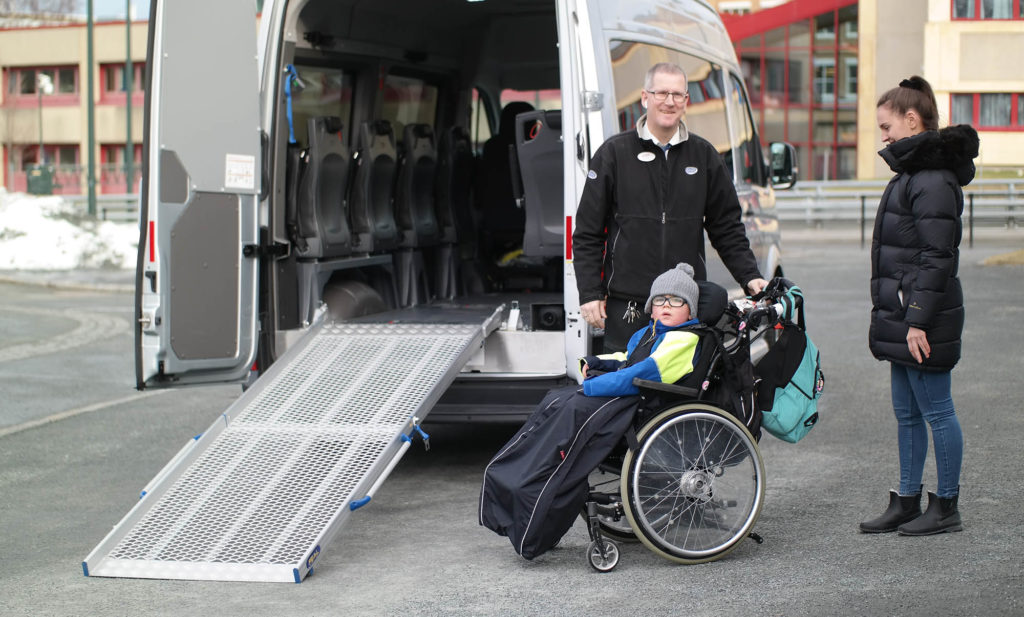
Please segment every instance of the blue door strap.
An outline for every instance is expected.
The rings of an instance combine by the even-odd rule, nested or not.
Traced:
[[[299,80],[298,73],[292,64],[286,64],[286,77],[284,86],[284,90],[286,101],[286,114],[289,132],[289,143],[292,144],[296,143],[294,129],[292,99],[292,85]]]

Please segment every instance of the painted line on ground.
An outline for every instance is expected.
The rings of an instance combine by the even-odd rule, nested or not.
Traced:
[[[149,390],[121,398],[97,403],[49,415],[45,417],[0,429],[0,438],[16,433],[84,414],[94,412],[169,392],[169,390]]]

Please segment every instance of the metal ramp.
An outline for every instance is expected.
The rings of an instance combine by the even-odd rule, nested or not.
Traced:
[[[205,432],[184,448],[145,489],[138,503],[82,563],[85,576],[203,580],[301,582],[352,511],[365,504],[397,463],[419,429],[418,424],[489,334],[499,325],[503,307],[476,308],[477,324],[350,323],[321,325],[288,351]],[[458,316],[465,322],[468,311],[463,307]]]

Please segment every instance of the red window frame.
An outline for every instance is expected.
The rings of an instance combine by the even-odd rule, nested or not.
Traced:
[[[972,99],[972,114],[969,124],[977,130],[993,132],[1024,132],[1024,118],[1020,117],[1019,110],[1020,100],[1024,98],[1024,93],[1013,93],[1000,92],[996,93],[954,93],[949,95],[949,104],[950,116],[952,116],[954,94],[959,95],[970,95]],[[992,126],[981,124],[980,102],[982,94],[1010,94],[1011,96],[1009,124]]]
[[[950,0],[950,16],[953,21],[1019,21],[1024,20],[1024,13],[1022,13],[1022,4],[1024,4],[1024,0],[1012,0],[1011,9],[1011,16],[1008,18],[986,18],[982,16],[982,8],[983,0],[974,0],[974,15],[970,17],[958,17],[955,10],[956,0]]]
[[[101,86],[100,99],[100,104],[124,104],[125,98],[123,87],[123,71],[125,63],[104,63],[100,65],[100,82]],[[133,62],[132,104],[137,106],[144,104],[144,92],[145,62]],[[112,90],[107,87],[110,75],[114,71],[119,71],[120,86]]]
[[[24,94],[20,92],[20,87],[15,86],[20,83],[22,74],[27,72],[54,71],[54,93],[42,95],[41,100],[42,106],[66,106],[79,104],[79,86],[80,82],[78,65],[47,65],[42,66],[7,67],[3,73],[3,86],[4,100],[9,102],[16,107],[34,107],[40,104],[39,93],[34,89],[32,93]],[[60,71],[71,69],[75,87],[72,92],[60,92]]]

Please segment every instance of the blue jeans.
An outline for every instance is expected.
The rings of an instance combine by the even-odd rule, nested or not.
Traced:
[[[925,372],[907,366],[891,363],[891,381],[892,401],[898,425],[898,439],[900,470],[899,494],[904,495],[917,494],[920,490],[928,445],[928,432],[924,422],[930,425],[935,448],[938,487],[935,495],[945,498],[956,496],[958,492],[963,450],[963,438],[960,424],[956,416],[951,394],[951,372]]]

